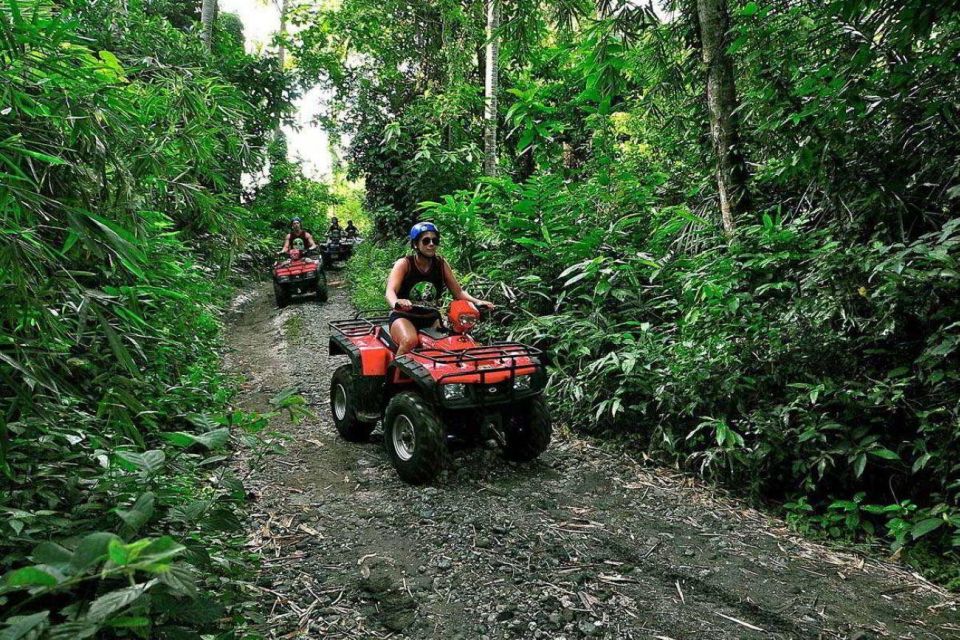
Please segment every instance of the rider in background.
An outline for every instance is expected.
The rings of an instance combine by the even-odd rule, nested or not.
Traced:
[[[328,234],[331,234],[335,232],[339,233],[343,231],[339,224],[337,217],[332,217],[331,220],[330,225],[328,229]]]
[[[416,348],[418,341],[418,330],[439,326],[440,314],[435,310],[419,312],[414,310],[415,303],[425,303],[435,306],[439,304],[443,290],[448,289],[455,300],[467,300],[480,307],[495,308],[492,303],[473,297],[462,289],[449,265],[437,252],[441,237],[436,226],[429,222],[419,222],[412,227],[408,236],[414,253],[398,260],[394,265],[388,278],[386,290],[386,300],[392,310],[388,319],[391,336],[398,346],[397,356]]]
[[[287,254],[292,247],[295,240],[300,239],[303,243],[304,248],[308,250],[317,248],[317,246],[311,234],[302,228],[302,220],[298,217],[291,218],[291,231],[287,235],[284,242],[282,253]]]
[[[347,238],[351,238],[355,237],[359,234],[359,230],[354,224],[352,220],[348,220],[345,229],[345,234]]]

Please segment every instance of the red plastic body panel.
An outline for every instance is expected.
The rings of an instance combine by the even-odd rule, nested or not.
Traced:
[[[312,273],[316,271],[319,264],[315,261],[303,259],[297,260],[287,260],[279,263],[274,266],[274,272],[275,276],[298,276]]]
[[[394,354],[374,333],[365,336],[351,337],[351,341],[360,351],[362,374],[366,376],[386,376],[388,367],[394,360]]]
[[[406,355],[426,370],[435,381],[441,383],[479,384],[492,385],[506,381],[517,375],[534,374],[541,366],[529,348],[518,344],[498,344],[487,346],[480,345],[469,335],[452,334],[439,340],[420,332],[420,347]],[[370,323],[369,328],[358,327],[343,333],[360,353],[361,370],[362,376],[386,376],[396,354],[378,337],[382,327]],[[394,382],[409,380],[396,369]]]
[[[500,345],[481,346],[468,335],[452,335],[439,340],[420,334],[420,349],[413,351],[409,356],[425,367],[434,379],[446,383],[477,384],[496,384],[507,380],[516,375],[532,374],[539,368],[523,346]],[[461,359],[456,358],[456,353],[471,350]],[[481,371],[499,369],[482,375]]]

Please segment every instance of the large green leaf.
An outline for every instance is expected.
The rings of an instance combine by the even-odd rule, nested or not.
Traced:
[[[10,618],[5,621],[9,626],[0,632],[0,640],[19,640],[29,637],[39,637],[39,631],[48,626],[49,611],[42,611],[37,613],[29,615]]]
[[[228,428],[219,428],[208,432],[199,434],[195,434],[184,432],[172,432],[166,433],[162,436],[176,446],[187,447],[197,444],[202,446],[207,449],[218,449],[223,447],[228,441],[230,436],[230,432]]]
[[[80,573],[85,571],[107,558],[109,545],[114,541],[120,541],[119,537],[112,533],[104,532],[97,532],[86,535],[79,543],[70,560],[70,567],[73,572]]]
[[[42,564],[46,564],[55,567],[63,569],[69,566],[73,556],[73,552],[58,544],[48,541],[44,541],[37,545],[32,552],[30,556],[33,561]]]
[[[51,627],[48,632],[44,640],[81,640],[85,638],[90,638],[95,636],[99,630],[99,625],[87,622],[68,622]]]
[[[148,582],[110,592],[101,596],[92,602],[86,614],[86,619],[93,622],[102,623],[115,613],[124,609],[135,602],[148,590],[157,583],[156,578]]]
[[[163,451],[159,450],[150,450],[142,453],[131,451],[117,451],[115,454],[121,465],[129,470],[140,470],[149,475],[155,474],[162,469],[165,459],[165,455]]]
[[[55,586],[59,581],[55,575],[41,566],[29,566],[13,571],[5,575],[4,580],[5,586],[14,588],[19,587],[32,587],[37,586],[46,587]]]
[[[139,557],[139,561],[144,564],[144,568],[149,571],[159,572],[164,570],[169,567],[172,560],[181,555],[185,552],[185,547],[177,542],[169,536],[163,536],[150,542],[142,551]]]
[[[159,573],[159,580],[170,588],[174,592],[185,596],[192,597],[197,596],[196,577],[187,567],[180,564],[170,565],[169,570]]]
[[[155,499],[155,494],[151,492],[146,492],[139,497],[131,509],[127,510],[117,508],[116,513],[133,532],[138,531],[143,525],[147,523],[154,513]]]
[[[943,518],[928,518],[915,523],[910,531],[912,539],[916,540],[938,529],[945,524]]]

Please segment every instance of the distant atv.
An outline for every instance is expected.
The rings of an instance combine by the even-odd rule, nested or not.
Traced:
[[[352,242],[345,240],[340,231],[333,231],[328,234],[326,241],[321,248],[322,257],[324,268],[334,268],[351,257],[353,248]]]
[[[450,329],[421,329],[419,347],[397,358],[397,346],[390,336],[386,315],[359,314],[352,319],[331,322],[330,355],[347,355],[351,362],[336,369],[331,380],[330,401],[334,424],[341,436],[350,441],[366,441],[378,420],[383,418],[384,441],[392,463],[403,480],[416,484],[429,482],[441,471],[449,455],[448,443],[458,441],[470,444],[492,439],[499,443],[506,457],[520,461],[536,459],[549,445],[552,429],[548,407],[542,395],[547,380],[541,351],[516,342],[497,342],[481,346],[468,334],[481,315],[474,305],[466,301],[454,301],[449,309]]]
[[[277,306],[281,308],[288,304],[292,295],[297,294],[310,294],[315,293],[318,300],[324,303],[328,298],[327,281],[321,262],[311,257],[316,255],[316,249],[307,250],[295,249],[290,249],[287,255],[280,254],[281,258],[273,266],[273,287]]]
[[[347,233],[341,242],[347,247],[347,258],[352,257],[354,250],[363,242],[363,238],[356,234]]]

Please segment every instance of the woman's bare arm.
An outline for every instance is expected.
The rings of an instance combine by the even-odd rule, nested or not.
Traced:
[[[404,258],[400,258],[394,265],[388,278],[385,295],[386,301],[391,309],[408,310],[414,305],[408,300],[399,298],[397,293],[407,272],[408,266],[408,261]]]

